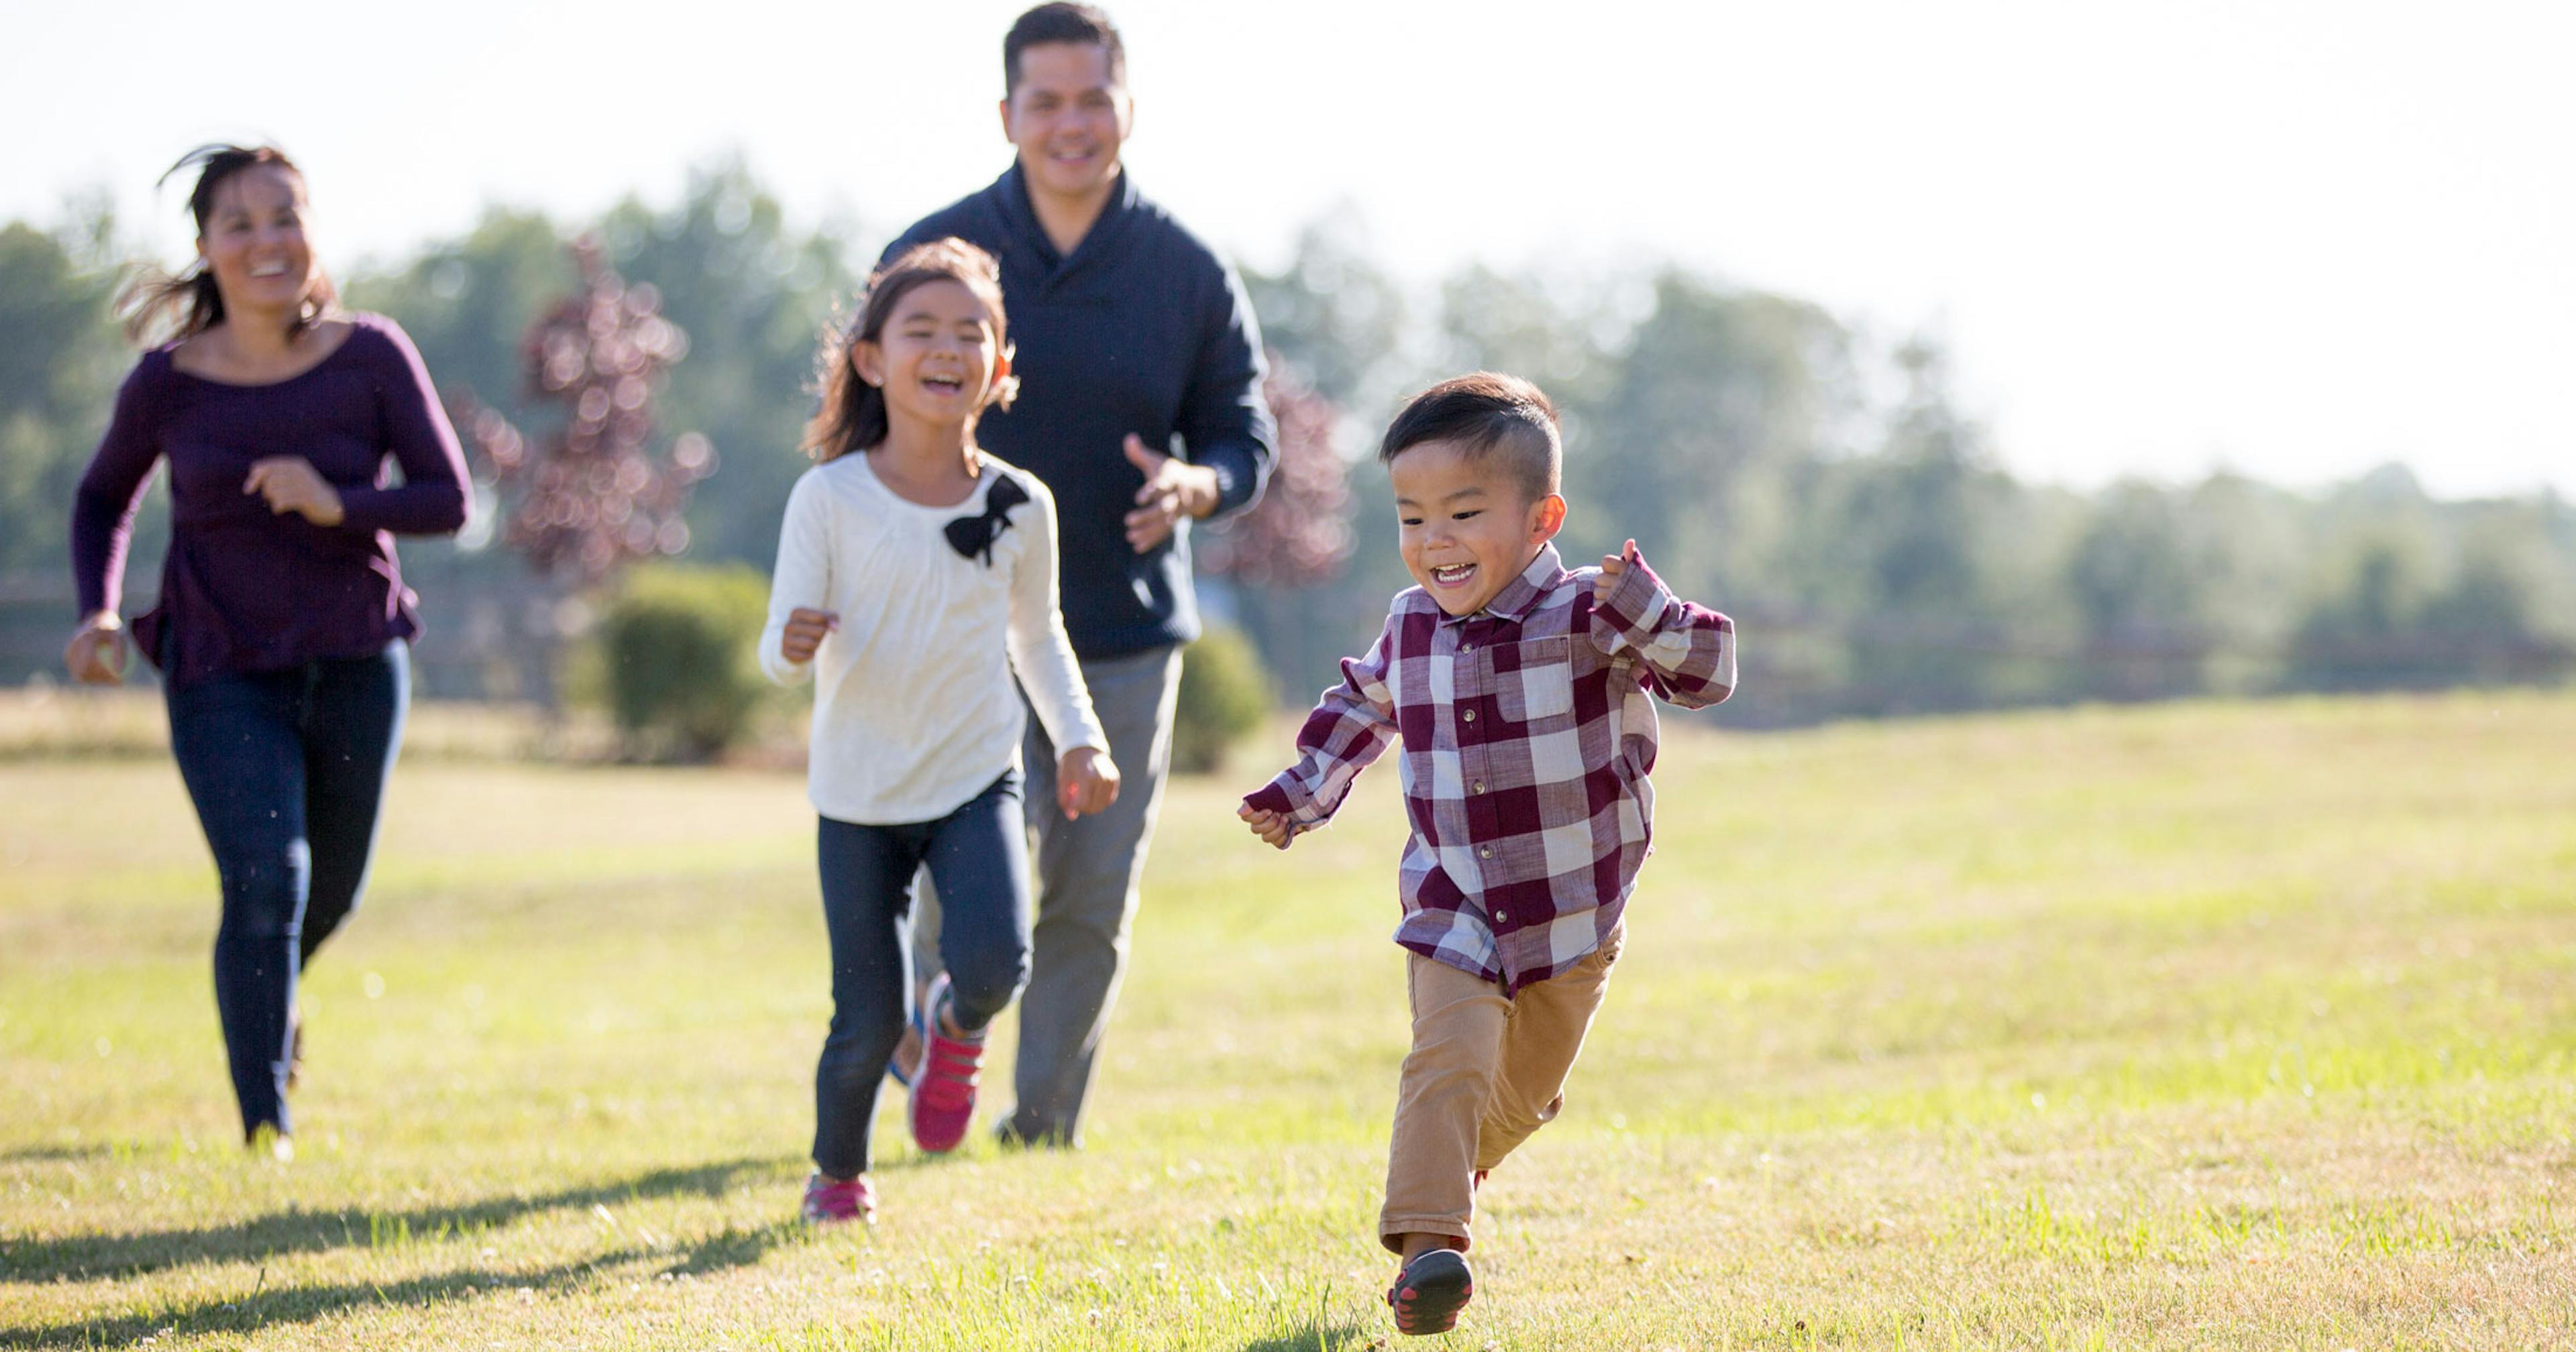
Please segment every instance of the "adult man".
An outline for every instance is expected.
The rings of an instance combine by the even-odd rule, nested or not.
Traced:
[[[1060,509],[1062,613],[1096,709],[1128,782],[1116,807],[1072,822],[1044,810],[1053,795],[1031,792],[1039,886],[1030,983],[1022,999],[1015,1105],[997,1134],[1018,1143],[1072,1143],[1121,973],[1143,865],[1167,767],[1182,644],[1198,636],[1184,522],[1244,508],[1258,496],[1273,460],[1274,423],[1261,394],[1263,371],[1257,325],[1238,278],[1200,241],[1137,191],[1119,157],[1134,120],[1120,37],[1105,14],[1088,5],[1049,2],[1022,14],[1006,36],[1002,126],[1017,151],[1014,165],[990,186],[924,218],[888,247],[887,258],[923,241],[958,235],[999,259],[1021,390],[1009,412],[989,411],[977,429],[980,443],[1046,481]],[[1033,719],[1024,763],[1051,767],[1056,754]]]

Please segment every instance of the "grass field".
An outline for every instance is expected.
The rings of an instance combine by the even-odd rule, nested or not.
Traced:
[[[1560,1120],[1486,1186],[1475,1307],[1439,1348],[2510,1348],[2576,1346],[2576,695],[2500,695],[2050,713],[1749,736],[1676,736],[1659,775],[1659,848],[1631,914],[1631,943]],[[210,869],[172,768],[148,756],[0,760],[0,1347],[1215,1348],[1284,1352],[1393,1346],[1372,1223],[1404,1018],[1390,874],[1397,838],[1391,767],[1369,777],[1343,824],[1278,857],[1243,835],[1229,804],[1268,770],[1268,751],[1172,793],[1086,1150],[919,1160],[884,1119],[881,1226],[813,1235],[793,1224],[827,984],[801,783],[783,774],[564,768],[424,757],[399,773],[374,892],[311,976],[299,1160],[282,1167],[242,1153],[221,1068],[206,959],[215,917]]]

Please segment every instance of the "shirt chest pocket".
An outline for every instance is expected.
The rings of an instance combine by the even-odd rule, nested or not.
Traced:
[[[1496,646],[1489,653],[1498,708],[1505,719],[1516,725],[1568,721],[1573,713],[1573,679],[1570,636],[1560,636]]]

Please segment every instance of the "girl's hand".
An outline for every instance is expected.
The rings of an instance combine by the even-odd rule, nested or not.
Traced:
[[[1287,850],[1295,833],[1291,823],[1285,815],[1267,810],[1255,809],[1246,804],[1238,806],[1238,816],[1247,823],[1254,834],[1278,850]]]
[[[111,611],[102,611],[88,618],[67,644],[64,655],[67,670],[74,680],[90,684],[119,684],[122,680],[127,655],[121,619]]]
[[[1596,604],[1605,604],[1618,585],[1621,577],[1628,567],[1640,562],[1637,544],[1633,539],[1627,539],[1621,555],[1603,557],[1601,571],[1595,582],[1594,597]]]
[[[335,488],[320,475],[306,459],[290,456],[276,456],[254,461],[243,488],[244,494],[257,493],[263,496],[274,514],[298,513],[317,526],[330,527],[340,525],[345,515],[343,503]]]
[[[1060,760],[1057,781],[1057,801],[1067,820],[1102,811],[1113,804],[1119,795],[1121,778],[1119,770],[1106,752],[1091,747],[1078,747],[1064,753]]]
[[[781,656],[790,662],[798,664],[809,662],[815,655],[824,636],[837,630],[838,618],[835,612],[802,607],[793,609],[784,627],[780,643]]]

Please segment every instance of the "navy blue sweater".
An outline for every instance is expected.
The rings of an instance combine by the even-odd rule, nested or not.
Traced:
[[[1203,242],[1138,192],[1124,172],[1102,214],[1069,257],[1061,256],[1039,226],[1016,163],[992,185],[920,220],[887,248],[885,260],[918,243],[955,235],[998,258],[1020,390],[1011,410],[988,410],[978,424],[977,442],[1046,482],[1060,510],[1061,605],[1073,647],[1080,658],[1114,657],[1193,640],[1199,631],[1185,529],[1142,556],[1125,541],[1123,521],[1144,478],[1122,453],[1131,432],[1155,450],[1172,450],[1217,472],[1221,515],[1255,501],[1273,465],[1276,429],[1261,390],[1264,368],[1257,322],[1238,278]]]

